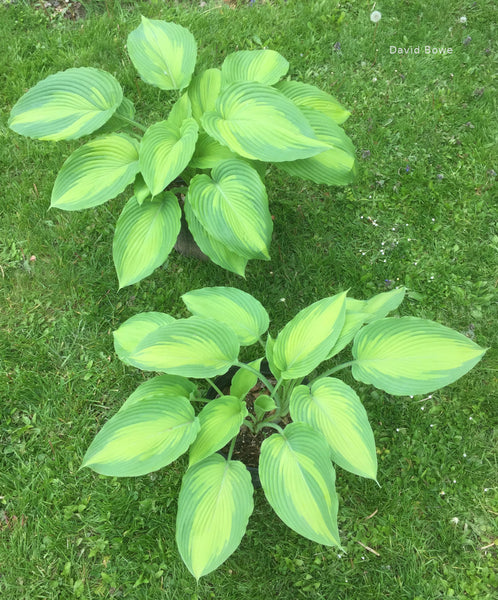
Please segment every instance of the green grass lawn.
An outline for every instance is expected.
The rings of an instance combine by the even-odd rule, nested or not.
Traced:
[[[496,186],[496,9],[493,1],[461,2],[409,0],[376,2],[383,19],[375,26],[369,18],[374,3],[293,0],[268,2],[120,2],[116,0],[86,2],[86,17],[71,21],[50,6],[20,1],[0,4],[0,215],[0,594],[3,600],[130,598],[134,599],[344,599],[442,600],[448,598],[485,600],[496,597],[498,509],[496,347],[498,218]],[[310,302],[346,289],[358,299],[404,284],[410,293],[398,312],[436,320],[465,334],[489,350],[477,367],[460,381],[427,397],[395,398],[355,382],[376,435],[380,486],[338,469],[339,523],[345,553],[298,537],[275,516],[260,491],[255,493],[255,510],[240,548],[216,571],[196,583],[178,556],[174,538],[177,497],[185,465],[182,459],[164,470],[134,479],[104,478],[78,466],[95,433],[145,377],[139,370],[125,367],[113,353],[112,333],[126,318],[148,309],[183,316],[182,292],[209,285],[232,285],[252,293],[270,311],[272,334]],[[52,186],[60,166],[79,142],[39,142],[20,137],[6,128],[9,111],[20,96],[46,75],[74,66],[93,66],[113,72],[135,104],[141,121],[150,124],[166,113],[170,96],[140,82],[124,48],[128,33],[138,25],[141,13],[188,26],[199,43],[198,67],[219,66],[225,55],[237,49],[273,48],[290,60],[292,77],[313,84],[336,96],[353,113],[344,126],[358,150],[359,176],[349,188],[328,188],[286,176],[271,166],[266,181],[275,226],[270,262],[251,261],[246,279],[173,253],[165,266],[144,281],[119,291],[111,255],[113,227],[128,194],[95,209],[72,213],[48,209]],[[451,54],[425,54],[425,47],[452,49]],[[390,47],[420,49],[420,53],[393,54]]]

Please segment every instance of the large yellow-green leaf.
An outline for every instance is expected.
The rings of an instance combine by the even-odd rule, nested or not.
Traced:
[[[367,313],[368,316],[364,323],[368,323],[378,319],[384,318],[389,313],[396,309],[402,302],[405,296],[406,289],[404,286],[390,291],[378,294],[363,302],[361,307],[361,311]]]
[[[245,368],[242,367],[237,370],[232,378],[230,389],[230,394],[244,400],[247,395],[250,391],[258,382],[258,376],[254,373]],[[260,358],[246,364],[254,369],[260,370],[262,358]]]
[[[357,380],[371,384],[393,395],[411,395],[428,393],[443,387],[457,380],[475,366],[486,351],[463,335],[438,323],[414,317],[403,317],[399,319],[389,318],[374,321],[359,331],[354,340],[352,374]]]
[[[135,404],[139,403],[148,398],[166,399],[172,397],[183,397],[188,400],[193,397],[197,390],[197,386],[187,378],[176,375],[163,374],[152,378],[141,384],[127,399],[119,410],[124,410]]]
[[[206,70],[194,77],[188,89],[188,94],[190,98],[192,106],[192,114],[200,125],[202,116],[206,112],[211,111],[215,109],[216,101],[219,95],[221,88],[221,71],[216,68],[212,68]]]
[[[237,461],[227,461],[220,455],[214,454],[191,467],[184,476],[178,502],[178,511],[176,525],[176,539],[181,557],[191,573],[197,579],[213,571],[221,564],[236,550],[246,530],[249,517],[253,510],[253,490],[250,474],[242,463]]]
[[[272,50],[265,49],[261,50],[251,50],[239,51],[229,54],[224,60],[221,71],[223,80],[223,85],[241,81],[254,81],[269,85],[277,83],[287,72],[289,68],[289,64],[287,60],[277,52]]]
[[[342,128],[328,116],[316,110],[303,107],[301,110],[311,126],[317,139],[327,144],[330,149],[314,156],[290,162],[281,162],[277,165],[288,174],[312,181],[319,184],[336,185],[346,185],[352,182],[355,176],[355,152],[353,144]]]
[[[56,179],[52,193],[51,206],[65,210],[78,210],[97,206],[115,197],[133,182],[139,169],[138,156],[138,142],[133,138],[123,133],[116,133],[103,136],[89,142],[75,150],[64,163]]]
[[[234,396],[221,396],[211,401],[203,407],[198,416],[200,423],[200,430],[195,440],[190,448],[189,459],[189,465],[196,463],[224,447],[228,442],[238,434],[244,419],[248,413],[245,402]]]
[[[335,489],[335,472],[330,459],[330,450],[323,436],[305,423],[292,423],[285,428],[284,434],[275,434],[265,440],[262,445],[259,466],[259,474],[264,492],[270,504],[280,518],[292,529],[301,535],[316,542],[330,546],[335,545],[340,546],[339,535],[337,524],[338,499]]]
[[[194,118],[187,118],[180,127],[168,120],[157,123],[148,128],[141,141],[139,151],[140,169],[146,183],[153,195],[159,194],[170,183],[186,168],[194,152],[198,134],[198,126]]]
[[[232,251],[227,247],[209,234],[196,217],[187,197],[184,206],[185,216],[191,233],[195,241],[203,253],[207,255],[214,263],[222,267],[243,277],[245,276],[245,269],[248,259]]]
[[[197,316],[215,319],[229,326],[236,334],[242,346],[250,345],[258,341],[261,335],[269,328],[269,317],[267,312],[259,301],[249,294],[241,290],[231,287],[206,287],[183,294],[182,298],[190,312]]]
[[[206,132],[222,144],[227,146],[233,151],[246,158],[273,162],[290,161],[309,157],[329,149],[327,144],[317,139],[310,124],[294,103],[274,88],[257,82],[238,82],[230,85],[223,90],[216,103],[216,109],[205,113],[202,118],[202,124]]]
[[[197,47],[194,37],[186,28],[174,23],[157,20],[150,20],[142,15],[142,23],[128,35],[127,48],[131,59],[140,76],[145,82],[164,90],[183,89],[189,84],[195,65],[197,53]]]
[[[67,69],[49,76],[38,83],[21,97],[12,109],[8,123],[9,127],[19,134],[36,139],[49,140],[75,139],[94,132],[107,122],[121,104],[123,97],[121,86],[113,76],[102,70],[89,67]]]
[[[117,222],[113,242],[113,257],[119,281],[120,288],[136,283],[147,276],[164,263],[175,243],[181,227],[181,211],[176,196],[169,191],[141,204],[133,197],[126,204]]]
[[[237,158],[237,155],[232,152],[228,147],[222,145],[213,138],[204,132],[200,132],[196,145],[194,153],[189,164],[192,168],[207,169],[212,169],[220,162],[227,159]]]
[[[187,319],[179,319],[159,328],[147,335],[128,357],[129,364],[148,371],[155,371],[197,378],[211,377],[223,374],[237,361],[240,347],[236,334],[224,324],[214,320],[194,316]]]
[[[140,403],[136,403],[119,412],[107,422],[94,439],[84,457],[82,467],[88,466],[98,473],[113,476],[137,476],[146,474],[159,469],[171,463],[187,450],[199,431],[199,422],[190,403],[182,396],[164,399],[155,397],[144,398]]]
[[[374,436],[368,420],[367,414],[356,392],[349,386],[340,380],[333,378],[320,378],[313,383],[311,389],[305,385],[298,386],[293,391],[290,401],[290,413],[293,420],[306,423],[323,434],[331,449],[332,460],[341,467],[355,474],[375,480],[377,475],[377,460]]]
[[[248,259],[254,258],[269,259],[268,247],[270,243],[273,225],[268,206],[268,200],[265,187],[256,170],[243,160],[237,159],[230,159],[218,163],[211,173],[211,177],[205,174],[196,175],[190,182],[188,193],[188,201],[196,217],[209,234],[233,252]]]
[[[146,337],[149,334],[162,326],[175,321],[175,318],[165,313],[157,312],[144,312],[131,317],[121,324],[119,328],[113,332],[114,342],[114,348],[120,360],[129,365],[128,357]]]
[[[338,338],[343,326],[345,318],[345,307],[346,293],[344,292],[318,301],[300,311],[284,328],[277,336],[272,353],[272,360],[284,379],[292,379],[306,376],[326,358]]]
[[[406,288],[401,287],[391,291],[378,294],[366,301],[362,301],[351,298],[346,298],[346,306],[345,321],[339,337],[329,354],[327,358],[333,357],[345,347],[352,340],[363,324],[371,322],[377,319],[383,318],[398,307],[403,300]]]
[[[341,124],[352,114],[344,108],[337,100],[327,93],[312,85],[296,81],[283,81],[274,86],[283,94],[294,102],[297,106],[309,108],[317,110],[333,119],[337,124]]]

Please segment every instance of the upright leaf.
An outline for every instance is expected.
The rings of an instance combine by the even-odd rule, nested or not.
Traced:
[[[113,332],[115,350],[120,360],[129,365],[128,358],[141,343],[146,336],[162,326],[175,321],[175,318],[165,313],[157,312],[144,312],[131,317],[121,324],[119,328]]]
[[[327,357],[332,347],[338,338],[343,326],[345,317],[345,304],[346,292],[318,301],[300,311],[284,328],[278,335],[273,348],[272,360],[284,379],[292,379],[306,376]]]
[[[208,287],[191,291],[182,295],[182,299],[191,313],[201,317],[212,318],[226,324],[235,332],[242,346],[250,345],[258,341],[261,335],[269,328],[269,317],[267,312],[259,301],[249,294],[233,287]]]
[[[393,395],[411,395],[428,393],[441,388],[457,380],[477,364],[486,351],[465,336],[449,328],[434,322],[414,317],[403,317],[399,319],[389,318],[374,321],[359,331],[354,340],[352,373],[356,380],[371,384]]]
[[[289,64],[287,60],[277,52],[272,50],[265,49],[261,50],[255,50],[239,51],[229,54],[224,60],[221,71],[224,85],[236,82],[245,81],[254,81],[269,85],[277,83],[287,72],[289,68]]]
[[[136,283],[147,276],[164,263],[173,247],[180,231],[181,223],[181,210],[176,197],[170,192],[166,192],[140,205],[133,196],[126,204],[117,222],[113,242],[113,257],[119,281],[120,288]]]
[[[221,70],[214,68],[206,70],[194,77],[188,89],[188,94],[190,98],[192,106],[192,113],[197,122],[201,125],[201,118],[204,113],[215,109],[216,101],[219,95],[221,88]]]
[[[342,124],[352,114],[344,108],[340,104],[337,100],[327,93],[312,85],[296,81],[281,81],[275,87],[298,106],[301,108],[310,108],[318,111],[326,115],[332,119],[338,124]]]
[[[191,232],[195,241],[203,253],[207,255],[214,263],[222,267],[243,277],[245,276],[245,269],[248,259],[232,251],[226,246],[210,235],[196,217],[187,197],[184,206],[185,216]]]
[[[368,318],[364,321],[367,323],[383,318],[389,313],[396,309],[402,302],[405,296],[406,289],[404,286],[390,291],[378,294],[363,302],[362,311],[368,314]]]
[[[230,389],[230,394],[243,400],[251,390],[258,382],[258,376],[245,368],[241,367],[236,372],[232,378]],[[247,364],[249,366],[259,371],[262,360],[261,358]]]
[[[142,22],[136,29],[129,34],[127,44],[128,52],[132,61],[140,76],[145,82],[165,90],[180,90],[188,86],[195,66],[197,51],[197,47],[194,37],[186,28],[174,23],[170,23],[159,20],[150,20],[142,15]]]
[[[273,224],[269,210],[266,190],[256,170],[240,159],[220,161],[212,171],[212,178],[205,174],[197,175],[191,180],[188,193],[188,201],[196,217],[211,236],[216,239],[233,252],[248,259],[254,258],[269,259],[268,249],[271,239]]]
[[[171,397],[182,397],[189,400],[193,394],[197,391],[197,386],[188,379],[177,375],[173,375],[163,374],[165,375],[156,376],[139,385],[137,389],[130,395],[119,410],[122,411],[135,404],[139,403],[148,398],[156,398],[164,400]]]
[[[237,158],[237,155],[232,152],[228,147],[222,145],[213,138],[204,132],[200,132],[196,145],[194,153],[189,164],[190,167],[201,169],[211,169],[217,166],[217,164],[223,160]]]
[[[332,451],[332,460],[345,469],[358,475],[376,480],[377,472],[377,460],[374,436],[368,420],[367,414],[356,392],[349,386],[340,380],[333,378],[320,378],[313,383],[311,390],[308,386],[302,385],[294,388],[290,401],[290,413],[293,420],[306,423],[323,434]]]
[[[141,141],[139,150],[140,168],[146,183],[153,195],[159,194],[170,183],[186,168],[194,152],[198,131],[198,126],[194,118],[187,118],[180,127],[168,120],[156,123],[147,129]]]
[[[203,407],[198,416],[200,424],[200,431],[190,449],[190,457],[189,464],[192,465],[196,463],[224,447],[228,442],[238,434],[244,419],[248,413],[245,402],[234,396],[222,396],[211,401]]]
[[[150,397],[132,405],[114,415],[97,434],[84,457],[82,467],[88,466],[98,473],[113,476],[137,476],[146,474],[159,469],[171,463],[187,450],[199,431],[198,420],[190,403],[183,397],[158,398]]]
[[[57,141],[64,139],[75,139],[94,132],[107,122],[122,102],[123,96],[121,87],[115,78],[105,71],[89,67],[67,69],[49,76],[38,83],[25,94],[21,98],[11,110],[8,126],[19,134],[36,139]]]
[[[242,463],[237,461],[227,461],[219,455],[215,454],[191,467],[184,476],[178,502],[178,511],[176,525],[176,539],[180,554],[192,575],[198,579],[214,570],[221,564],[236,550],[246,530],[249,517],[253,510],[253,490],[250,474]]]
[[[340,546],[337,522],[338,500],[335,490],[335,472],[329,457],[329,449],[323,436],[305,423],[292,423],[285,428],[284,434],[274,434],[262,443],[259,467],[259,474],[264,492],[270,504],[280,518],[292,529],[301,535],[316,542],[330,546],[335,545]]]
[[[179,319],[155,330],[144,338],[141,342],[128,357],[128,362],[134,366],[149,371],[156,371],[196,378],[211,377],[224,374],[237,360],[240,347],[235,333],[228,327],[217,321],[194,316],[187,319]]]
[[[329,117],[313,109],[302,108],[303,113],[311,126],[317,139],[327,144],[329,149],[314,156],[290,162],[282,162],[277,165],[288,174],[312,181],[319,184],[336,185],[345,185],[351,183],[355,176],[355,152],[353,144],[342,128]]]
[[[206,132],[222,144],[227,146],[233,151],[246,158],[272,162],[289,161],[309,157],[329,149],[328,145],[316,139],[315,135],[310,125],[300,110],[287,98],[272,87],[256,82],[237,82],[224,89],[216,102],[216,109],[205,113],[202,118],[202,124]]]
[[[57,176],[52,193],[51,206],[65,210],[78,210],[97,206],[115,197],[133,182],[139,169],[138,156],[138,142],[133,138],[123,133],[114,133],[93,140],[75,150],[65,162]]]

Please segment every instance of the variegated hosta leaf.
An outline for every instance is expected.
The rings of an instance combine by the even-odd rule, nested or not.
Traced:
[[[134,183],[134,196],[139,205],[142,205],[145,200],[152,198],[152,195],[144,180],[142,174],[138,173]]]
[[[327,93],[312,85],[296,81],[282,81],[275,86],[277,89],[301,108],[309,108],[314,109],[326,115],[332,119],[338,124],[340,124],[347,120],[351,113],[344,108],[337,100]]]
[[[11,129],[24,136],[44,140],[76,139],[97,130],[106,123],[120,105],[123,98],[121,86],[113,76],[102,70],[88,67],[70,69],[53,74],[38,83],[19,99],[11,111],[8,124]]]
[[[197,46],[193,35],[185,28],[177,24],[156,20],[150,20],[142,15],[142,23],[128,35],[127,47],[130,57],[142,80],[163,90],[180,90],[188,86],[195,66],[197,51]]]
[[[346,292],[318,301],[300,311],[284,328],[278,335],[273,348],[272,360],[284,379],[292,379],[306,376],[324,360],[337,340],[344,324],[345,316],[345,306]]]
[[[354,390],[339,379],[331,378],[320,378],[313,383],[311,389],[305,385],[300,385],[294,389],[290,400],[290,413],[293,420],[306,423],[323,434],[332,451],[332,460],[341,467],[355,474],[375,480],[377,475],[377,462],[375,442],[366,412],[358,396]]]
[[[168,116],[167,121],[178,129],[180,129],[185,120],[192,118],[192,108],[190,100],[188,94],[185,92],[174,104]]]
[[[216,68],[212,68],[206,70],[194,77],[188,89],[188,94],[191,100],[193,116],[200,125],[203,113],[215,110],[216,101],[219,95],[221,88],[221,71]]]
[[[244,399],[253,387],[257,384],[258,376],[245,368],[241,368],[233,375],[230,388],[230,395],[238,397],[236,398]],[[249,366],[259,371],[262,360],[261,358],[247,364]]]
[[[253,510],[253,490],[250,474],[242,463],[237,461],[226,461],[221,455],[215,454],[191,467],[184,476],[178,502],[178,511],[176,525],[176,539],[181,557],[191,573],[197,579],[213,571],[235,551],[245,533],[249,517]]]
[[[188,201],[194,212],[196,217],[211,236],[219,241],[231,251],[248,259],[254,258],[269,259],[268,247],[270,243],[273,226],[273,222],[269,211],[266,190],[256,170],[244,161],[239,159],[231,159],[219,162],[212,171],[212,178],[205,174],[197,175],[191,180],[188,193]]]
[[[486,351],[465,336],[438,323],[414,317],[377,319],[359,331],[354,341],[352,374],[357,380],[371,384],[393,395],[411,395],[429,393],[454,382],[474,367]]]
[[[237,158],[237,155],[232,152],[228,147],[222,145],[213,138],[204,132],[200,132],[196,145],[194,153],[190,161],[189,166],[201,169],[212,169],[220,162],[227,159]]]
[[[191,313],[198,316],[217,320],[229,326],[236,334],[242,346],[250,345],[258,341],[261,335],[269,328],[269,317],[267,312],[259,301],[249,294],[241,290],[231,287],[207,287],[198,290],[194,290],[182,295],[182,299]]]
[[[187,196],[184,206],[184,213],[191,233],[195,241],[203,253],[207,255],[214,263],[225,269],[235,273],[243,277],[245,276],[245,269],[248,259],[232,251],[226,246],[209,234],[196,217],[191,207]]]
[[[56,179],[52,193],[51,206],[65,210],[79,210],[99,205],[117,196],[133,181],[139,169],[138,156],[138,142],[133,138],[123,133],[115,133],[94,139],[74,151],[64,163]]]
[[[269,85],[275,84],[288,72],[289,64],[287,60],[277,52],[272,50],[264,49],[262,50],[255,50],[239,51],[229,54],[224,60],[221,71],[223,80],[223,85],[227,85],[235,82],[244,81],[254,81]]]
[[[149,334],[162,326],[175,321],[175,318],[165,313],[157,312],[144,312],[131,317],[121,324],[119,328],[113,332],[114,342],[114,348],[120,360],[127,364],[131,364],[127,359],[145,338]]]
[[[165,375],[155,376],[139,386],[127,399],[119,410],[122,411],[149,398],[166,399],[170,397],[182,397],[188,400],[194,395],[197,390],[197,386],[187,378],[176,375],[163,374]]]
[[[211,401],[203,407],[198,416],[200,423],[200,430],[190,449],[189,460],[189,464],[192,465],[209,456],[222,448],[233,438],[238,434],[244,419],[248,413],[245,402],[234,396],[221,396]]]
[[[170,192],[166,192],[140,205],[133,196],[125,206],[117,222],[113,242],[113,257],[119,281],[120,289],[137,282],[149,275],[158,267],[164,263],[175,243],[181,227],[181,211],[176,196]]]
[[[159,194],[170,183],[186,168],[194,152],[198,134],[198,126],[194,118],[187,118],[180,127],[168,120],[157,123],[148,128],[141,141],[139,150],[140,162],[140,169],[147,184],[153,195]]]
[[[405,294],[406,288],[402,287],[388,292],[378,294],[366,301],[362,301],[351,298],[346,298],[346,310],[344,326],[336,343],[330,352],[327,358],[333,357],[352,341],[354,337],[363,324],[385,317],[390,312],[396,309],[402,302]]]
[[[315,110],[303,107],[302,110],[313,130],[317,139],[327,144],[330,149],[314,156],[292,162],[282,162],[277,165],[288,174],[312,181],[319,184],[336,185],[345,185],[351,183],[355,176],[355,152],[353,144],[342,128],[329,117]]]
[[[99,134],[112,133],[123,128],[132,126],[126,120],[133,120],[135,116],[135,108],[131,100],[125,97],[124,96],[121,103],[108,121],[95,132]]]
[[[265,440],[262,445],[259,466],[259,474],[264,492],[270,504],[282,521],[299,534],[316,542],[330,546],[335,545],[340,546],[339,534],[337,524],[338,499],[335,489],[335,472],[330,459],[330,453],[327,443],[321,434],[304,423],[292,423],[285,428],[283,435],[275,434]]]
[[[337,340],[327,356],[327,360],[339,353],[342,350],[351,342],[356,334],[366,321],[369,316],[369,313],[358,312],[353,310],[349,310],[348,305],[351,299],[347,298],[346,301],[346,308],[344,324],[340,334]]]
[[[369,323],[375,320],[383,318],[389,313],[396,309],[402,302],[405,296],[406,289],[404,286],[390,291],[378,294],[363,302],[362,311],[368,314],[368,318],[364,322]]]
[[[274,88],[257,82],[237,82],[224,89],[216,102],[216,109],[205,113],[202,118],[202,124],[206,132],[222,144],[227,146],[233,151],[246,158],[273,162],[290,161],[309,157],[329,149],[328,145],[316,139],[312,128],[302,113],[294,103]]]
[[[147,371],[156,371],[196,378],[212,377],[226,373],[237,360],[240,347],[236,335],[230,328],[215,320],[193,316],[187,319],[180,319],[159,328],[147,335],[128,357],[129,364]]]
[[[150,397],[130,406],[125,410],[120,411],[106,423],[94,439],[84,457],[82,467],[88,466],[98,473],[113,476],[137,476],[146,474],[159,469],[171,463],[187,450],[199,432],[199,422],[190,403],[183,397],[158,398]]]
[[[268,332],[265,348],[265,353],[270,369],[271,373],[275,376],[276,379],[280,379],[281,375],[281,371],[277,367],[274,360],[274,351],[276,339],[275,341]]]

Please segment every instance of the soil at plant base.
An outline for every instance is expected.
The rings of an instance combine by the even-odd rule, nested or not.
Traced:
[[[246,426],[242,426],[239,434],[237,437],[233,453],[232,454],[232,459],[238,460],[247,466],[253,468],[258,468],[261,445],[265,439],[275,433],[275,429],[268,427],[264,428],[256,434],[253,434]],[[250,391],[245,400],[248,411],[255,416],[254,407],[254,402],[258,396],[263,394],[269,395],[267,388],[259,381]],[[278,423],[283,427],[290,422],[290,417],[286,417]],[[220,452],[227,457],[230,447],[230,442]],[[230,393],[229,386],[221,390],[225,395]],[[271,384],[276,385],[276,380],[272,377],[268,378]],[[269,412],[267,416],[272,416]]]

